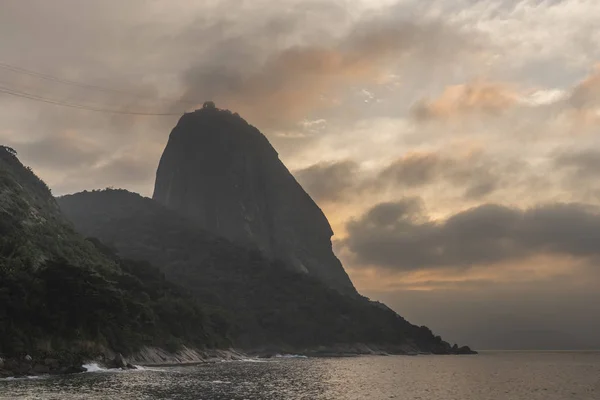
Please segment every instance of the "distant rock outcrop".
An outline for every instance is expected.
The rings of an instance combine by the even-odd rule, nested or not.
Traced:
[[[331,243],[332,229],[321,210],[297,182],[279,158],[277,153],[263,134],[236,114],[216,108],[210,101],[203,109],[184,115],[172,132],[158,168],[153,198],[158,202],[194,220],[203,229],[238,243],[257,247],[265,255],[282,261],[294,270],[305,272],[343,293],[354,295],[356,291],[341,264],[332,251]]]

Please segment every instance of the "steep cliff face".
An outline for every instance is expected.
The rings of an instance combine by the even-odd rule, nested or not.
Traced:
[[[241,244],[256,246],[270,258],[282,260],[288,266],[298,271],[306,272],[343,293],[352,294],[356,292],[348,276],[331,249],[332,230],[323,213],[290,173],[264,135],[236,114],[206,105],[203,109],[184,115],[172,132],[158,168],[153,198],[158,202],[194,220],[203,229]]]

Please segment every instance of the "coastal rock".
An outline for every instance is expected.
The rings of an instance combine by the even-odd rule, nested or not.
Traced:
[[[59,374],[71,374],[82,373],[87,371],[87,369],[81,365],[74,364],[76,365],[72,365],[64,367],[59,371]]]
[[[145,347],[130,357],[130,361],[140,365],[177,365],[194,364],[216,362],[223,360],[241,360],[248,357],[244,354],[232,349],[225,350],[211,349],[206,349],[202,351],[184,346],[174,354],[163,349],[152,347]]]
[[[128,363],[121,353],[118,353],[115,357],[110,364],[110,368],[116,368],[127,369],[127,365]]]
[[[36,358],[29,356],[17,357],[5,359],[0,367],[0,377],[15,377],[34,376],[50,374],[69,374],[85,372],[86,370],[80,361],[75,359],[68,359],[60,360],[52,358]]]
[[[49,374],[51,371],[50,367],[44,364],[36,363],[32,369],[32,372],[36,375],[38,375]]]
[[[30,375],[31,369],[32,371],[32,366],[30,362],[28,362],[23,359],[6,359],[4,369],[9,372],[8,376],[20,377]]]
[[[459,348],[458,348],[454,354],[463,355],[474,355],[478,354],[478,352],[473,350],[468,346],[463,346]]]
[[[237,243],[256,247],[264,254],[274,259],[282,260],[290,268],[312,275],[329,286],[347,294],[355,295],[356,291],[340,262],[333,253],[331,239],[333,232],[322,211],[298,183],[279,158],[277,153],[263,134],[240,117],[226,110],[221,110],[209,105],[202,109],[183,115],[172,132],[158,167],[153,199],[195,221],[197,225],[208,231]]]

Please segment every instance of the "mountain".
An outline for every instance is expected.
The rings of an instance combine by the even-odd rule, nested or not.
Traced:
[[[358,344],[368,344],[377,349],[401,353],[422,351],[440,353],[451,353],[451,347],[424,327],[413,326],[384,305],[370,301],[362,296],[342,294],[309,274],[286,268],[278,261],[265,256],[259,251],[216,236],[204,230],[188,219],[148,198],[122,190],[108,190],[85,192],[58,198],[61,207],[82,234],[96,237],[118,250],[120,255],[129,258],[151,261],[160,266],[169,279],[189,289],[202,303],[226,310],[233,326],[232,337],[235,346],[245,350],[262,349],[306,353],[323,346],[340,352],[355,351]]]
[[[236,243],[253,246],[272,259],[281,260],[288,267],[311,275],[343,293],[356,294],[355,289],[337,257],[333,253],[331,244],[332,230],[324,214],[299,184],[280,160],[277,153],[262,133],[236,114],[217,108],[209,101],[202,109],[184,115],[172,131],[158,167],[153,200],[194,220],[198,226],[218,236],[225,237]]]
[[[400,353],[431,352],[439,354],[470,353],[470,349],[451,346],[426,328],[412,325],[386,306],[359,295],[331,249],[331,229],[323,214],[285,168],[264,136],[238,116],[208,103],[203,109],[183,116],[172,133],[158,170],[154,200],[122,190],[109,190],[84,192],[58,198],[61,208],[82,234],[98,238],[125,257],[153,262],[165,272],[167,278],[189,289],[201,302],[227,311],[233,325],[232,338],[235,346],[246,350],[315,353],[362,353],[376,351]]]
[[[218,311],[203,307],[182,288],[167,281],[161,271],[145,262],[122,260],[96,240],[88,240],[77,233],[62,213],[46,184],[20,163],[14,150],[0,145],[0,305],[0,376],[56,371],[73,366],[74,359],[81,360],[116,353],[131,354],[149,345],[174,350],[185,344],[199,348],[228,346],[229,327]],[[25,354],[29,355],[27,362],[14,361]],[[48,364],[35,364],[35,360],[55,360]]]

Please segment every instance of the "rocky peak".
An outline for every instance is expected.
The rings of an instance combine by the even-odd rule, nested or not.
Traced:
[[[315,276],[332,287],[349,294],[356,293],[351,281],[333,252],[331,245],[332,230],[326,218],[320,209],[299,184],[280,160],[277,153],[262,133],[238,115],[226,110],[219,109],[211,102],[206,102],[202,109],[183,115],[172,132],[158,168],[153,198],[160,203],[192,219],[202,228],[238,243],[256,247],[270,257],[282,260],[289,267]]]

